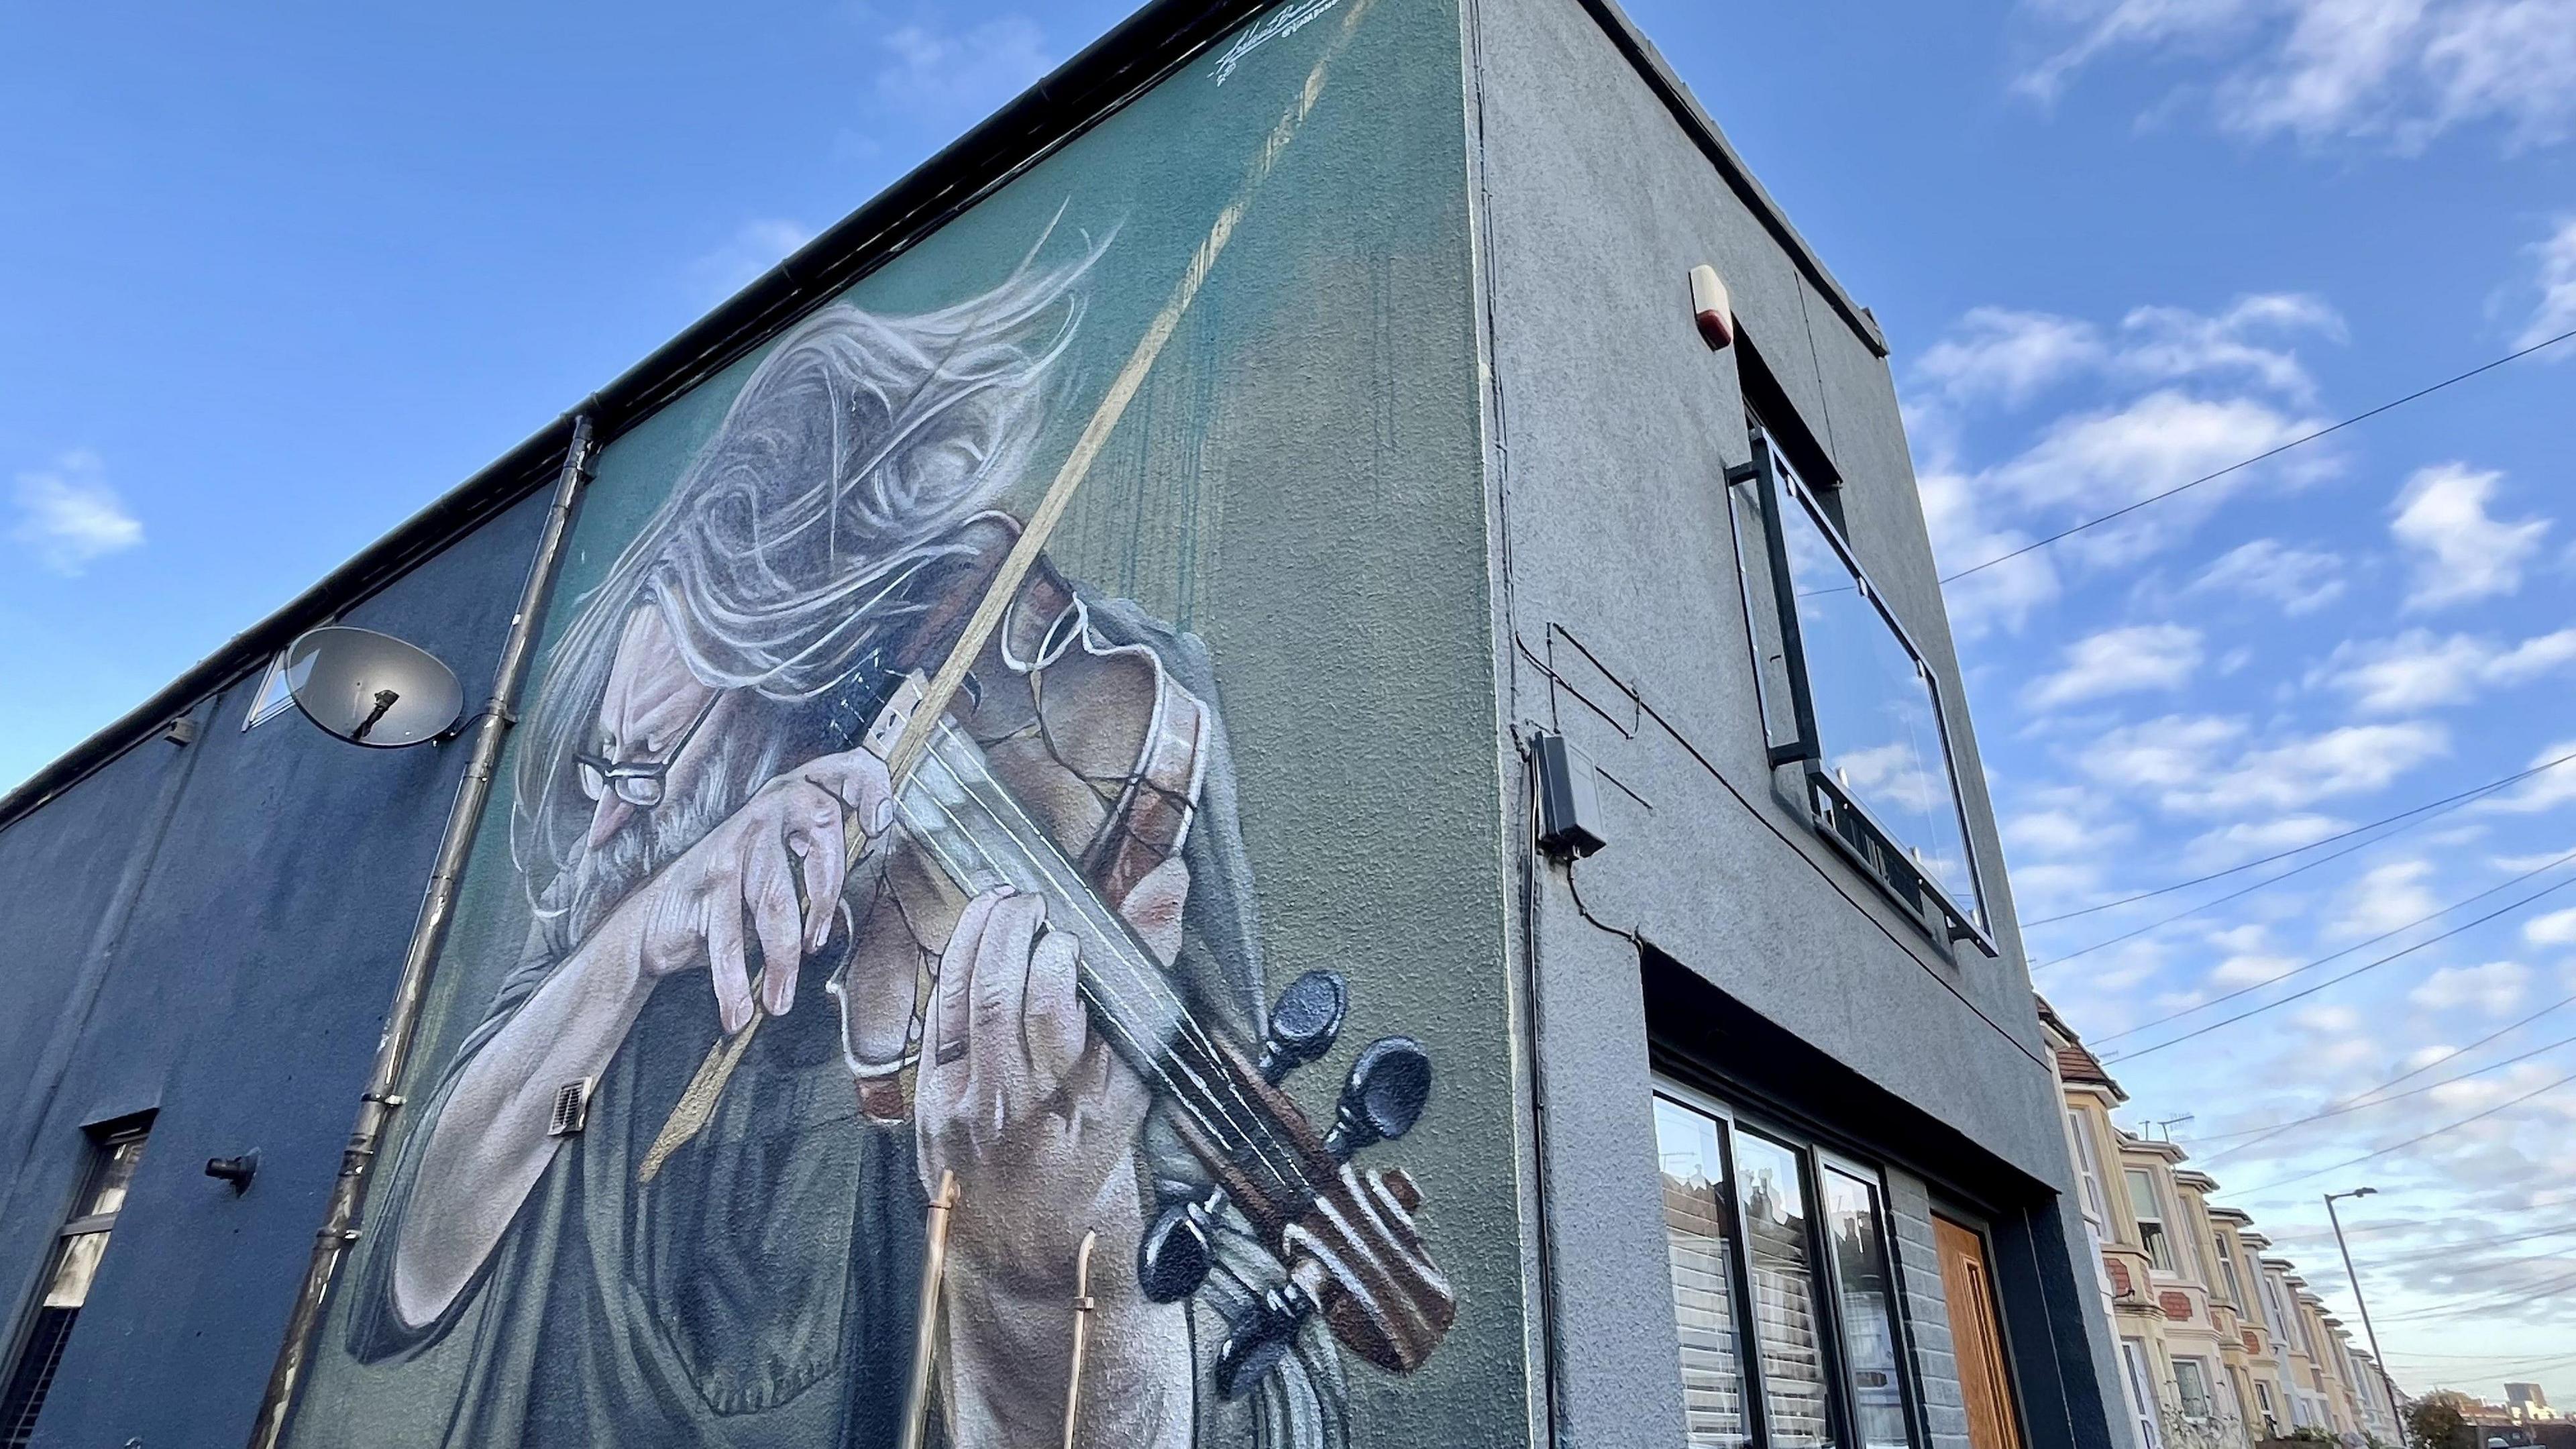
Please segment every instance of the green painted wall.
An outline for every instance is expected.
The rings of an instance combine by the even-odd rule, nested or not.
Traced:
[[[1313,966],[1347,974],[1352,1012],[1338,1049],[1288,1086],[1320,1121],[1358,1044],[1390,1032],[1418,1038],[1438,1073],[1429,1109],[1416,1133],[1361,1160],[1405,1169],[1423,1191],[1423,1237],[1459,1297],[1455,1326],[1419,1370],[1395,1375],[1338,1354],[1346,1385],[1321,1420],[1257,1437],[1197,1384],[1183,1441],[1465,1445],[1522,1441],[1528,1421],[1489,599],[1457,12],[1446,0],[1294,0],[1212,51],[852,288],[845,301],[878,319],[910,319],[987,295],[1033,252],[1036,269],[1088,262],[1050,317],[1079,317],[1035,390],[1025,454],[994,506],[1025,518],[1231,206],[1224,244],[1048,543],[1047,558],[1067,579],[1204,641],[1229,742],[1266,992]],[[414,1103],[388,1150],[372,1236],[343,1274],[290,1442],[305,1447],[576,1442],[578,1383],[614,1383],[639,1305],[698,1298],[607,1293],[579,1312],[512,1299],[535,1257],[467,1288],[444,1335],[371,1335],[401,1214],[447,1082],[529,938],[530,903],[509,836],[515,789],[542,734],[523,727],[478,848],[405,1091]],[[566,632],[619,584],[614,566],[714,441],[766,354],[747,359],[611,443],[583,502],[531,694],[563,672]],[[632,1401],[632,1425],[663,1425],[672,1442],[816,1444],[813,1394],[885,1393],[907,1364],[881,1354],[800,1396],[770,1385],[778,1407]],[[846,1151],[833,1134],[877,1130],[811,1112],[769,1149],[782,1183]],[[662,980],[645,1018],[713,1037],[716,1010],[703,969]],[[503,1232],[524,1235],[586,1211],[563,1179],[565,1155]],[[909,1243],[920,1229],[890,1191],[860,1211],[854,1254]],[[792,1281],[777,1259],[845,1251],[831,1231],[764,1241],[747,1259]],[[831,1013],[811,974],[773,1036]],[[1027,1422],[966,1433],[980,1442],[1022,1441],[1055,1410],[1025,1403]],[[1202,1360],[1219,1333],[1202,1299],[1190,1330]],[[848,1443],[888,1442],[864,1415],[843,1415]],[[877,1288],[910,1292],[907,1245]],[[591,1198],[590,1249],[618,1230]],[[684,1322],[653,1329],[679,1341],[714,1330]],[[1050,1345],[1070,1314],[1026,1330]],[[580,1150],[607,1151],[596,1122]],[[1113,1224],[1103,1251],[1129,1251]]]

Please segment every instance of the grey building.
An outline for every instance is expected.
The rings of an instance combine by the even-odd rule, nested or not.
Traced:
[[[2128,1442],[2043,1040],[1880,334],[1609,0],[1157,2],[695,326],[2,801],[0,841],[0,1444],[581,1445],[585,1444],[1662,1445],[2114,1449]],[[314,652],[322,625],[380,631],[436,655],[462,684],[455,730],[410,749],[353,748],[296,715],[355,729],[384,680]]]

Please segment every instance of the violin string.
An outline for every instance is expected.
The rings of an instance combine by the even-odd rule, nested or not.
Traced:
[[[1262,1132],[1262,1136],[1295,1163],[1298,1156],[1278,1141],[1265,1113],[1246,1098],[1222,1066],[1222,1053],[1186,1003],[1162,981],[1159,970],[1130,972],[1134,984],[1168,1012],[1182,1034],[1206,1055],[1212,1073],[1231,1099]],[[991,795],[1026,827],[1027,835],[1013,829],[1009,820],[996,820],[1042,870],[1049,868],[1049,862],[1063,863],[1044,830],[1009,791],[995,782]],[[1057,889],[1076,899],[1091,897],[1090,887],[1076,874],[1072,880],[1055,879]],[[1305,1183],[1304,1172],[1281,1173],[1264,1152],[1264,1163],[1286,1183]],[[955,727],[942,722],[941,732],[955,734]],[[1247,1139],[1247,1144],[1259,1153],[1262,1144]],[[1100,963],[1095,963],[1095,975],[1102,975]],[[1120,929],[1114,917],[1111,929]],[[961,778],[959,783],[973,793]]]
[[[1240,1138],[1284,1188],[1305,1181],[1304,1174],[1283,1169],[1264,1147],[1265,1143],[1286,1152],[1260,1111],[1238,1093],[1219,1063],[1219,1053],[1189,1009],[1153,973],[1131,972],[1127,985],[1161,1008],[1180,1036],[1203,1053],[1217,1085],[1212,1085],[1175,1052],[1173,1061],[1207,1096],[1209,1104],[1225,1117],[1229,1135]],[[1051,845],[1031,846],[1030,840],[997,813],[994,820],[1057,890],[1072,899],[1077,891],[1089,895],[1089,887],[1078,879],[1067,881],[1049,867],[1055,853]],[[1092,976],[1114,998],[1107,1004],[1114,1010],[1133,1013],[1137,1008],[1117,991],[1118,983],[1108,972],[1112,961],[1092,961]],[[998,787],[990,793],[1044,843],[1043,831],[1014,797]],[[967,794],[978,794],[948,760],[938,762]],[[963,822],[933,797],[936,805],[965,834]],[[1149,1054],[1171,1049],[1168,1042],[1150,1049]],[[1236,1121],[1233,1108],[1240,1107],[1247,1121]],[[924,762],[938,756],[933,749]],[[1205,1113],[1196,1113],[1206,1126]]]
[[[1179,1036],[1204,1053],[1218,1085],[1212,1085],[1175,1052],[1170,1059],[1204,1096],[1194,1103],[1158,1060],[1171,1048],[1138,1041],[1135,1032],[1122,1022],[1119,1031],[1135,1049],[1140,1062],[1203,1127],[1241,1141],[1283,1190],[1306,1184],[1305,1173],[1284,1169],[1265,1146],[1287,1152],[1258,1110],[1235,1090],[1218,1063],[1220,1056],[1187,1006],[1157,980],[1131,971],[1127,987],[1144,995],[1170,1018]],[[997,814],[994,821],[1021,846],[1028,858],[1060,894],[1090,890],[1084,883],[1063,881],[1050,867],[1051,846],[1041,852]],[[1090,960],[1092,978],[1110,996],[1108,1013],[1142,1014],[1121,991],[1105,960]],[[970,796],[977,793],[935,749],[925,753],[924,768],[935,762]],[[956,829],[958,836],[972,843],[971,833],[945,803],[931,795],[930,802]],[[992,793],[1034,830],[1035,824],[1006,792]],[[1208,1118],[1211,1109],[1224,1120],[1222,1129]],[[1241,1108],[1245,1120],[1237,1120],[1234,1108]]]

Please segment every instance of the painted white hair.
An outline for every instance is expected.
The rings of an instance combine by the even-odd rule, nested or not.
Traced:
[[[786,333],[759,365],[666,500],[589,593],[552,655],[516,764],[511,846],[534,905],[547,914],[550,888],[579,855],[593,803],[579,791],[573,756],[597,734],[597,716],[626,622],[637,608],[655,608],[698,681],[788,705],[837,691],[921,604],[905,587],[926,569],[963,549],[949,537],[1011,484],[1025,465],[1045,415],[1045,378],[1070,341],[1082,308],[1072,285],[1101,252],[1096,244],[1073,263],[1044,270],[1026,262],[998,288],[954,306],[909,317],[882,316],[845,303],[825,307]]]

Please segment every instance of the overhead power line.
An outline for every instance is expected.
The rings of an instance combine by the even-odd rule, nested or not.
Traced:
[[[2281,881],[2367,848],[2400,832],[2391,830],[2387,835],[2361,841],[2191,907],[2059,956],[2034,964],[2033,970],[2050,968],[2157,930],[2271,886]],[[2466,802],[2455,802],[2424,818],[2431,819]]]
[[[2371,1254],[2369,1261],[2373,1268],[2402,1266],[2445,1258],[2455,1258],[2467,1252],[2576,1233],[2576,1224],[2564,1224],[2493,1237],[2450,1242],[2402,1254]],[[2516,1261],[2539,1262],[2545,1259],[2524,1259]]]
[[[2270,987],[2429,922],[2470,903],[2576,860],[2574,851],[2538,867],[2274,977],[2097,1039],[2101,1044],[2130,1036]],[[2528,896],[2323,982],[2152,1046],[2104,1056],[2105,1063],[2134,1058],[2302,998],[2407,955],[2527,905],[2576,882],[2574,875]]]
[[[2025,929],[2061,922],[2180,891],[2275,862],[2419,815],[2464,803],[2576,759],[2576,751],[2463,791],[2431,801],[2277,852],[2182,881],[2105,902],[2021,923]],[[2284,879],[2291,871],[2270,879]]]
[[[2469,1080],[2575,1043],[2576,1037],[2571,1035],[2466,1073],[2402,1092],[2355,1101],[2283,1123],[2250,1141],[2214,1153],[2205,1161],[2212,1162],[2236,1155],[2290,1130],[2358,1111],[2402,1101],[2459,1082]]]
[[[2261,462],[2564,341],[2576,335],[2575,328],[2457,374],[2426,387],[2281,444],[2256,455],[2084,521],[1941,578],[1939,583],[1946,585],[2093,528]]]
[[[2364,1088],[2333,1105],[2337,1112],[2364,1106],[2374,1106],[2380,1101],[2399,1101],[2395,1096],[2379,1096],[2382,1092],[2410,1078],[2418,1078],[2443,1063],[2459,1059],[2501,1036],[2508,1036],[2551,1013],[2576,1005],[2576,995],[2562,995],[2558,999],[2529,1015],[2509,1021],[2464,1047],[2454,1047],[2418,1067],[2411,1067],[2381,1083]],[[2229,1152],[2238,1152],[2279,1132],[2284,1132],[2306,1122],[2316,1122],[2319,1116],[2334,1116],[2334,1111],[2320,1111],[2312,1116],[2301,1116],[2293,1122],[2278,1122],[2270,1127],[2246,1127],[2243,1132],[2206,1132],[2194,1138],[2202,1142],[2225,1142],[2230,1137],[2254,1137],[2254,1142],[2248,1142],[2242,1147],[2225,1147],[2214,1154],[2226,1158]],[[2441,1078],[2447,1083],[2454,1083],[2520,1061],[2523,1057],[2507,1057],[2504,1061],[2478,1068],[2478,1073],[2466,1073],[2458,1078]],[[2551,1042],[2549,1047],[2535,1047],[2535,1052],[2547,1052],[2550,1047],[2561,1047],[2568,1042],[2576,1042],[2576,1036],[2569,1036],[2559,1042]],[[2414,1093],[2398,1093],[2398,1096],[2414,1096]],[[2524,1057],[2530,1057],[2533,1052],[2524,1052]]]
[[[2349,1160],[2277,1180],[2247,1191],[2251,1193],[2265,1192],[2366,1163],[2472,1124],[2576,1080],[2576,1071],[2570,1073],[2467,1117]]]

